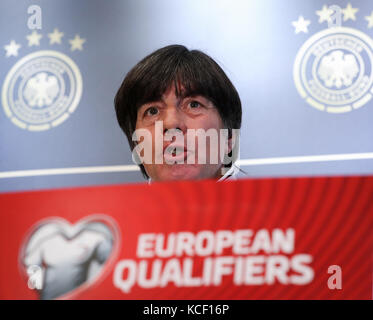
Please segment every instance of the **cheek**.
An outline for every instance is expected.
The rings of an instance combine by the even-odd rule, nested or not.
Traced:
[[[190,141],[194,141],[194,155],[193,155],[196,164],[203,164],[220,165],[222,161],[222,154],[224,147],[220,144],[225,142],[220,140],[221,138],[221,129],[223,129],[222,120],[221,122],[220,116],[212,115],[211,117],[203,119],[203,121],[199,121],[194,123],[196,129],[202,129],[206,131],[211,129],[215,131],[213,134],[206,134],[206,136],[200,135],[198,133],[190,136]],[[223,148],[221,151],[221,147]]]
[[[195,119],[191,119],[188,124],[187,127],[193,129],[205,129],[203,130],[214,129],[219,130],[223,128],[223,122],[217,110],[212,110],[206,114],[202,117]]]
[[[132,152],[137,152],[142,159],[147,164],[151,163],[153,157],[154,151],[154,130],[151,129],[153,128],[145,128],[137,126],[136,125],[135,133],[136,137],[135,148]],[[135,137],[134,134],[133,137]]]
[[[214,128],[218,130],[219,130],[223,128],[223,122],[217,110],[215,108],[213,114],[210,114],[210,115],[207,120],[207,126],[211,127],[209,128]]]

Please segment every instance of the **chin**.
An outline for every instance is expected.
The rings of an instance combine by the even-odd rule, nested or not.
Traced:
[[[165,168],[160,176],[162,178],[159,180],[167,181],[167,180],[171,181],[176,180],[194,180],[201,179],[201,170],[202,169],[197,166],[189,165],[181,165],[177,164],[179,165],[172,165],[167,167],[169,168]]]

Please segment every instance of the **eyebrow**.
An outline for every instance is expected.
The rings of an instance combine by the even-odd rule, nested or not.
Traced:
[[[177,97],[177,105],[179,105],[181,101],[187,98],[192,97],[196,97],[194,98],[200,97],[208,101],[210,101],[208,98],[200,94],[182,94]],[[161,102],[164,104],[166,104],[162,96],[161,99],[148,101],[149,102],[144,102],[143,105],[141,105],[139,109],[140,109],[146,105],[148,105],[154,103]]]

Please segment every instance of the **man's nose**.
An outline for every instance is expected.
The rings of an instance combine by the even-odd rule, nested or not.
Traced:
[[[167,108],[163,120],[164,133],[169,130],[177,129],[183,132],[184,133],[186,133],[186,129],[185,120],[181,110],[176,106],[172,106],[172,107]]]

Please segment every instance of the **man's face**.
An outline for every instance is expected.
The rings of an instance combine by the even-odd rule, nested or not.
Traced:
[[[211,101],[202,96],[198,96],[179,98],[175,95],[175,90],[173,85],[163,95],[161,101],[156,101],[144,104],[138,110],[137,115],[136,130],[141,129],[145,129],[150,132],[150,135],[144,137],[141,142],[145,145],[151,146],[152,162],[143,164],[148,175],[153,181],[183,180],[217,178],[221,176],[222,161],[219,156],[217,161],[210,161],[210,151],[218,153],[221,150],[207,138],[206,141],[206,147],[198,148],[199,140],[196,135],[190,135],[191,129],[201,129],[205,130],[214,129],[219,136],[220,129],[223,129],[223,123],[218,111]],[[160,134],[156,128],[161,122],[163,129]],[[206,159],[206,163],[199,163],[199,156]],[[157,157],[162,160],[160,165],[154,162]],[[195,148],[189,148],[191,141],[195,144]],[[174,148],[184,145],[184,148]],[[171,164],[174,160],[178,162]],[[161,146],[156,148],[156,144]]]

